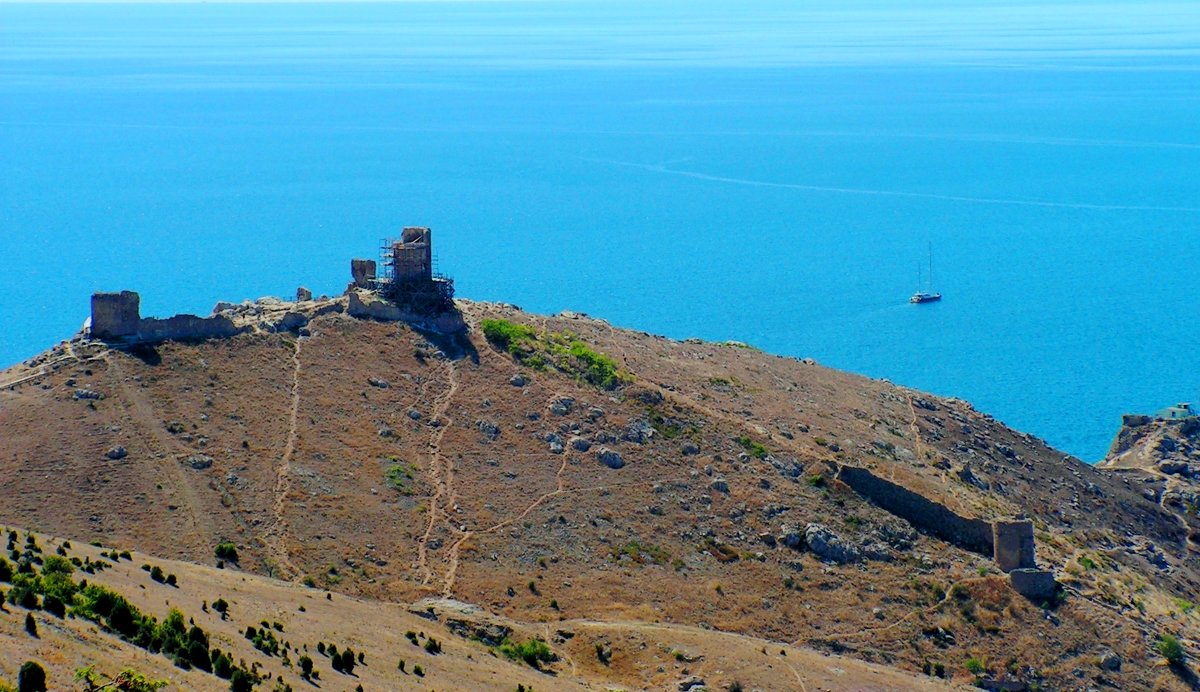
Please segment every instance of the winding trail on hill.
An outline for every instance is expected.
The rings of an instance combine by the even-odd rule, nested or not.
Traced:
[[[277,470],[276,479],[274,488],[273,523],[267,534],[273,561],[281,568],[286,568],[288,579],[299,573],[290,559],[287,544],[289,529],[285,516],[287,501],[291,488],[291,462],[294,456],[298,438],[298,417],[301,400],[300,379],[302,370],[301,351],[303,337],[296,336],[292,358],[293,364],[288,432]]]
[[[106,351],[101,357],[105,362],[112,381],[124,396],[113,398],[125,413],[148,451],[157,448],[168,462],[157,466],[168,475],[175,495],[181,498],[189,518],[193,544],[199,549],[208,545],[212,531],[195,490],[187,477],[179,457],[195,453],[168,433],[161,418],[150,403],[143,397],[138,387],[130,386],[118,358],[112,357],[113,351]]]
[[[452,465],[441,452],[441,442],[452,421],[445,415],[458,388],[457,372],[454,360],[448,358],[446,362],[447,372],[447,390],[439,399],[431,414],[431,424],[439,422],[428,443],[429,463],[429,474],[435,488],[434,494],[430,500],[428,511],[428,520],[425,532],[418,542],[418,568],[422,574],[422,585],[428,585],[433,577],[428,558],[428,544],[436,527],[439,517],[443,517],[453,533],[459,533],[458,529],[450,523],[450,512],[446,509],[454,503],[453,474]]]

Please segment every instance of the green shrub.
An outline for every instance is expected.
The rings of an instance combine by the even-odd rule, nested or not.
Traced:
[[[744,435],[737,438],[737,443],[751,456],[760,459],[764,459],[769,455],[769,451],[761,444],[754,441],[747,436]]]
[[[1182,645],[1178,639],[1172,635],[1168,634],[1163,634],[1156,646],[1156,651],[1171,664],[1177,666],[1182,664],[1184,659],[1184,651]]]
[[[18,672],[17,692],[46,692],[46,672],[38,663],[31,661],[26,661],[20,668]]]
[[[584,367],[583,378],[586,382],[603,389],[613,389],[621,380],[618,366],[615,360],[593,350],[581,341],[572,341],[569,353]]]
[[[441,644],[434,638],[429,636],[424,645],[424,650],[433,655],[441,654]]]
[[[419,677],[424,677],[424,671],[421,665],[418,664],[413,666],[413,674]]]
[[[542,664],[557,661],[557,656],[551,651],[546,642],[538,638],[532,639],[519,643],[515,643],[506,638],[499,646],[499,651],[507,657],[513,660],[519,660],[536,669],[540,669]]]
[[[534,329],[528,326],[514,323],[505,320],[495,319],[485,319],[480,323],[486,339],[490,342],[514,355],[519,355],[527,342],[536,340],[536,333]]]
[[[986,665],[979,657],[972,657],[967,659],[964,665],[967,670],[973,674],[980,675],[986,671]]]
[[[214,553],[216,558],[234,563],[238,562],[238,553],[235,545],[230,542],[222,542],[216,546]]]

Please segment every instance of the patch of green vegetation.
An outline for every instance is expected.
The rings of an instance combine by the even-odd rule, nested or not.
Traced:
[[[553,662],[558,658],[550,649],[546,642],[539,638],[530,639],[524,642],[516,643],[507,638],[498,647],[499,652],[511,660],[519,660],[536,669],[540,669],[543,664]]]
[[[498,319],[487,319],[480,323],[487,341],[506,351],[522,364],[537,370],[542,370],[552,367],[581,381],[602,389],[610,390],[633,378],[621,370],[614,359],[595,350],[570,332],[545,333],[540,335],[532,327]]]
[[[623,555],[627,556],[636,563],[641,564],[652,563],[658,565],[664,565],[670,558],[670,554],[662,548],[654,545],[645,545],[634,540],[621,546],[612,549],[612,555],[614,559],[619,559]]]
[[[413,469],[404,462],[398,462],[390,465],[385,472],[385,479],[388,485],[402,494],[407,495],[411,495],[413,491],[410,485],[414,478]]]
[[[693,435],[697,432],[695,427],[673,418],[664,415],[662,411],[653,406],[647,408],[647,417],[650,424],[657,434],[664,439],[675,439],[680,437]]]
[[[520,357],[527,349],[531,342],[536,342],[537,338],[536,332],[532,327],[499,319],[486,319],[481,322],[482,330],[486,339],[516,357]]]
[[[214,553],[216,558],[236,563],[238,560],[238,553],[235,545],[230,542],[222,542],[215,548]]]
[[[1156,651],[1172,665],[1178,666],[1182,664],[1184,659],[1184,651],[1179,639],[1169,634],[1163,634],[1156,646]]]
[[[744,435],[737,438],[737,442],[749,455],[759,459],[764,459],[769,456],[769,452],[766,447],[759,443],[754,441],[747,436]]]
[[[1185,615],[1190,614],[1196,607],[1195,603],[1187,599],[1175,597],[1173,601],[1176,607]]]
[[[1079,564],[1087,570],[1094,570],[1098,568],[1098,564],[1091,558],[1086,555],[1081,555],[1077,560]]]
[[[978,657],[970,657],[965,661],[964,666],[969,672],[975,675],[981,675],[986,672],[986,665],[984,661]]]
[[[819,474],[808,475],[806,479],[806,484],[814,488],[826,488],[827,482],[824,476]]]

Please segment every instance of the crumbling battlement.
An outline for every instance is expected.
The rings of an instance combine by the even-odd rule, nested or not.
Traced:
[[[840,466],[837,478],[886,511],[904,519],[917,528],[966,550],[990,557],[994,555],[994,537],[992,524],[983,520],[963,517],[940,504],[896,484],[878,477],[865,468],[848,466]]]
[[[229,317],[222,315],[207,317],[183,314],[164,319],[140,317],[140,296],[134,291],[122,291],[118,293],[93,293],[91,304],[92,308],[88,334],[91,338],[114,343],[157,343],[170,340],[181,341],[196,341],[217,338],[227,338],[247,330],[236,325]]]
[[[923,496],[877,476],[862,467],[840,466],[837,478],[884,510],[907,521],[918,529],[942,539],[962,549],[992,557],[1000,570],[1009,574],[1010,584],[1015,591],[1035,601],[1049,601],[1055,597],[1057,585],[1053,572],[1035,568],[1035,541],[1032,521],[1021,519],[991,522],[960,516],[946,507]]]
[[[94,293],[91,299],[91,311],[90,332],[93,338],[109,341],[118,341],[136,337],[140,323],[140,297],[136,292],[122,291],[118,293]]]

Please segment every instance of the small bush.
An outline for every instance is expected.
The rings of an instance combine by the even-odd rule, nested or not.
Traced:
[[[765,459],[769,454],[768,450],[761,444],[754,441],[747,436],[744,435],[737,438],[737,443],[751,456],[760,459]]]
[[[424,650],[433,655],[441,654],[441,644],[433,637],[429,637],[424,644]]]
[[[227,561],[236,563],[238,560],[238,553],[235,545],[230,542],[222,542],[216,546],[214,553],[216,558]]]
[[[417,664],[419,665],[414,665],[413,670],[413,674],[419,677],[424,677],[424,671],[421,665]]]
[[[536,669],[540,669],[542,664],[556,661],[557,657],[543,640],[536,638],[519,643],[515,643],[508,639],[503,640],[499,648],[500,652],[512,660],[519,660]]]
[[[480,323],[486,339],[490,342],[514,355],[518,355],[523,349],[525,342],[536,340],[536,333],[534,329],[528,326],[497,319],[485,319]]]
[[[1156,646],[1157,652],[1171,664],[1177,666],[1182,664],[1184,659],[1184,651],[1182,645],[1178,639],[1172,635],[1168,634],[1164,634]]]
[[[37,663],[32,661],[28,661],[20,666],[18,673],[17,692],[46,692],[46,675],[45,670]]]
[[[32,613],[27,613],[24,624],[25,631],[33,637],[38,637],[37,625]]]
[[[982,675],[986,670],[986,666],[980,658],[976,657],[972,657],[967,659],[964,665],[969,672],[976,675]]]

